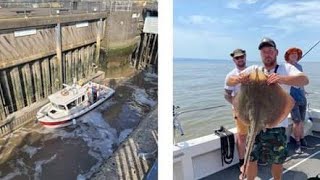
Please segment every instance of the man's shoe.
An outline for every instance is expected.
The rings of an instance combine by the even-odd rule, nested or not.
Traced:
[[[301,148],[308,149],[315,149],[315,147],[313,147],[307,144],[306,140],[304,138],[300,140],[301,144]]]
[[[302,154],[304,152],[301,150],[301,146],[297,145],[295,149],[295,153],[298,154]]]

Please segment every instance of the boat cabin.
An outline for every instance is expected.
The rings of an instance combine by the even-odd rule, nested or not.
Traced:
[[[53,106],[57,109],[61,110],[65,110],[68,111],[75,107],[76,107],[83,103],[87,101],[88,98],[86,94],[86,88],[80,88],[82,87],[78,85],[74,85],[76,86],[69,88],[69,87],[59,91],[58,92],[51,95],[48,98]]]

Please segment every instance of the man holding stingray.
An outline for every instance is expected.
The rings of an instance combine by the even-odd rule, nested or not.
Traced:
[[[269,85],[275,84],[279,84],[284,91],[288,94],[291,86],[302,86],[306,85],[310,82],[307,77],[293,66],[289,64],[285,64],[277,65],[277,59],[278,51],[275,42],[269,38],[263,38],[259,46],[260,54],[264,67],[251,66],[247,68],[237,76],[231,76],[227,81],[227,86],[233,86],[240,83],[245,84],[251,81],[248,76],[253,70],[258,68],[267,75],[266,83]],[[249,158],[250,162],[246,166],[246,174],[248,180],[253,180],[257,175],[257,161],[259,158],[263,161],[272,164],[271,171],[275,180],[281,179],[283,167],[282,165],[287,157],[288,151],[286,141],[287,143],[285,129],[288,125],[288,119],[286,118],[276,126],[267,128],[263,131],[257,132],[252,151]],[[285,108],[288,113],[291,109],[293,104],[284,107],[282,107],[277,104],[270,104],[268,108]],[[279,117],[273,117],[276,119]]]

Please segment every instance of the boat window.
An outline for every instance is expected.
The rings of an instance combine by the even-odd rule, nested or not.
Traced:
[[[58,105],[58,109],[65,110],[65,106],[61,105]]]
[[[83,94],[82,99],[83,102],[85,100],[85,96]]]
[[[82,101],[80,96],[78,99],[78,104],[81,104]]]
[[[52,103],[53,106],[58,109],[62,110],[66,110],[65,106],[61,105],[59,105]]]
[[[72,101],[74,102],[69,103],[67,106],[68,109],[71,109],[76,106],[76,101]]]

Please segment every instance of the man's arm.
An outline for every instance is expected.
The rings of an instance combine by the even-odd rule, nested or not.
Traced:
[[[275,73],[273,73],[268,77],[267,82],[268,84],[277,83],[284,84],[292,86],[304,86],[308,84],[309,84],[309,80],[307,76],[305,74],[301,73],[297,75],[291,76],[279,75]]]
[[[231,105],[232,103],[232,90],[229,90],[225,89],[224,99],[225,98]]]

